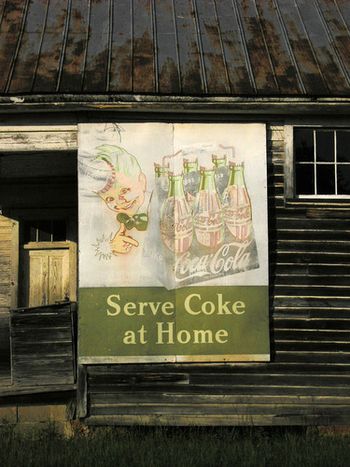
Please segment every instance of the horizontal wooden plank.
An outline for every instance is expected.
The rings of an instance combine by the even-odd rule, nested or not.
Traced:
[[[328,229],[340,231],[346,231],[350,229],[350,222],[349,218],[339,219],[313,219],[311,220],[306,218],[304,214],[300,214],[292,210],[288,211],[285,209],[276,212],[276,216],[274,219],[274,225],[277,230],[282,229],[294,230],[307,229]]]
[[[295,341],[322,342],[337,343],[346,342],[346,343],[350,342],[350,334],[349,330],[337,331],[324,330],[304,329],[273,329],[273,339],[275,344],[277,348],[280,348],[278,343],[285,340],[290,341],[294,340]]]
[[[76,384],[70,384],[62,384],[40,385],[31,386],[25,385],[21,385],[19,386],[15,384],[7,387],[0,387],[0,398],[4,397],[19,396],[24,396],[26,395],[33,396],[36,394],[57,393],[63,393],[75,391],[76,387]]]
[[[320,286],[317,284],[308,284],[304,285],[298,284],[278,284],[274,283],[274,293],[278,296],[290,296],[292,297],[297,295],[305,297],[319,297],[323,299],[331,298],[348,299],[350,307],[350,287],[342,285],[326,285]]]
[[[350,374],[321,374],[295,373],[289,372],[284,374],[264,373],[189,373],[189,379],[190,385],[198,385],[213,386],[217,388],[221,386],[252,386],[256,387],[261,386],[267,387],[270,386],[303,387],[335,387],[337,388],[350,386]],[[100,391],[109,388],[108,392],[114,390],[119,386],[146,386],[151,387],[153,383],[152,379],[141,378],[133,380],[122,375],[113,375],[109,380],[102,378],[97,381],[91,381],[89,377],[89,385],[95,392],[98,387]]]
[[[2,152],[13,153],[21,151],[50,151],[48,150],[58,151],[77,150],[77,130],[59,130],[51,129],[43,130],[37,129],[33,131],[24,130],[23,129],[13,129],[10,131],[1,131],[0,136],[0,151]]]
[[[276,261],[270,261],[270,267],[272,274],[280,275],[281,274],[289,274],[298,275],[300,278],[306,275],[317,276],[324,276],[326,275],[331,276],[335,276],[350,275],[350,263],[336,264],[328,264],[322,263],[318,264],[316,263],[308,262],[304,264],[296,264],[292,262],[287,262],[276,264]]]
[[[196,393],[189,391],[180,393],[173,391],[165,392],[157,391],[153,393],[142,391],[127,391],[115,393],[98,393],[90,392],[89,395],[91,406],[116,406],[124,404],[171,404],[175,405],[182,404],[190,404],[194,405],[203,404],[267,404],[310,405],[321,406],[326,405],[331,406],[338,405],[350,406],[350,397],[342,396],[319,396],[275,395],[253,394],[247,395],[241,394]]]
[[[19,367],[27,368],[31,366],[34,366],[38,368],[43,367],[50,366],[55,372],[55,368],[59,366],[71,366],[73,361],[73,357],[71,353],[68,353],[64,355],[52,355],[45,358],[41,357],[36,359],[34,359],[32,354],[22,355],[16,354],[12,355],[12,362],[16,367],[21,368]]]
[[[143,425],[158,426],[162,425],[179,426],[193,425],[200,426],[272,426],[299,425],[303,426],[310,425],[348,425],[349,421],[348,415],[335,414],[323,416],[311,414],[277,416],[273,415],[252,415],[248,416],[236,415],[219,415],[215,414],[207,415],[191,415],[171,414],[162,413],[164,414],[142,415],[129,415],[91,416],[83,420],[89,425]]]
[[[17,355],[24,354],[22,355],[29,354],[33,355],[33,358],[38,358],[44,356],[48,357],[56,355],[59,355],[63,356],[71,354],[72,350],[72,342],[68,341],[43,343],[39,342],[33,342],[27,343],[18,341],[14,341],[12,345],[12,352]]]
[[[285,285],[285,286],[289,285],[295,287],[315,286],[348,287],[350,288],[350,275],[347,274],[343,275],[311,275],[313,274],[301,275],[296,273],[294,274],[291,273],[287,274],[275,274],[271,276],[275,285],[278,286]]]
[[[333,240],[325,239],[320,241],[313,239],[304,239],[300,240],[292,239],[279,239],[274,242],[270,242],[271,246],[279,252],[280,251],[286,252],[291,251],[298,252],[315,252],[324,254],[325,253],[341,253],[348,254],[350,247],[349,236],[346,238],[339,240]]]
[[[345,363],[349,362],[350,358],[350,352],[332,351],[315,351],[307,350],[309,351],[301,350],[295,351],[287,350],[283,350],[278,348],[274,352],[274,360],[277,362],[294,362],[303,363],[301,362],[310,363]]]
[[[285,318],[278,316],[280,317],[274,317],[273,323],[273,327],[275,331],[288,330],[292,330],[293,332],[304,331],[320,332],[320,333],[324,332],[333,334],[333,330],[340,330],[344,333],[349,332],[350,335],[350,319],[335,318],[333,319],[307,318]]]
[[[59,325],[61,326],[53,325],[49,326],[42,322],[42,325],[24,326],[18,326],[13,330],[14,335],[19,337],[20,338],[22,334],[38,333],[38,336],[41,335],[45,336],[45,333],[56,332],[67,332],[71,330],[72,329],[71,322],[65,324]]]
[[[56,327],[69,326],[71,318],[70,313],[61,312],[63,313],[36,314],[31,314],[19,316],[11,315],[11,326],[16,333],[17,328],[20,329],[31,328],[35,327],[39,328]]]
[[[304,352],[308,351],[319,352],[335,352],[333,353],[342,352],[348,352],[350,357],[350,342],[334,342],[312,341],[306,342],[308,341],[286,340],[280,340],[274,339],[274,346],[277,352],[283,350]]]
[[[290,373],[282,375],[276,374],[244,374],[240,373],[232,374],[218,374],[190,374],[190,384],[206,384],[210,381],[217,386],[222,385],[252,385],[256,386],[260,385],[267,386],[269,385],[274,386],[315,386],[319,387],[324,386],[331,386],[342,387],[350,385],[350,374],[341,375],[335,374],[330,375],[314,374],[296,374]]]
[[[329,241],[327,242],[336,241],[349,241],[350,234],[350,230],[326,229],[315,229],[311,228],[305,229],[286,229],[280,228],[275,233],[271,231],[270,238],[277,238],[282,241],[282,240],[297,241]]]
[[[161,414],[201,415],[206,414],[207,416],[220,414],[224,417],[226,415],[239,415],[247,417],[251,415],[274,415],[275,417],[286,416],[314,415],[323,416],[339,414],[350,416],[350,406],[342,405],[333,406],[312,404],[306,405],[252,404],[231,404],[227,403],[217,404],[170,404],[166,405],[156,404],[120,404],[118,405],[90,405],[90,415],[115,415],[119,414],[124,415],[142,415]]]
[[[300,306],[287,306],[275,307],[273,310],[273,318],[303,318],[307,319],[312,318],[318,319],[329,318],[350,319],[350,309],[346,308],[336,307],[330,308],[325,304],[324,306],[316,307],[309,306],[305,308],[306,307]]]
[[[12,334],[12,339],[13,345],[17,346],[18,343],[23,344],[40,343],[42,344],[58,342],[72,342],[72,328],[64,328],[54,329],[47,330],[47,328],[43,330],[33,330],[33,332],[29,332],[23,331]]]
[[[318,396],[339,397],[349,397],[349,389],[348,385],[344,386],[318,386],[303,386],[297,385],[297,386],[282,384],[284,385],[244,385],[228,385],[216,385],[209,381],[208,384],[194,385],[176,385],[176,393],[188,393],[189,389],[193,395],[206,393],[211,394],[239,395],[244,396],[256,395],[271,396],[305,396],[314,397]],[[127,392],[132,392],[136,394],[139,391],[152,393],[156,394],[156,387],[149,385],[137,385],[133,386],[127,385],[106,385],[90,386],[88,388],[89,394],[117,394]],[[161,387],[163,393],[173,393],[175,390],[175,385]]]
[[[177,373],[175,372],[171,373],[167,372],[155,373],[147,372],[131,373],[121,372],[111,375],[111,374],[104,378],[100,376],[98,378],[98,383],[102,383],[107,382],[111,384],[131,384],[129,385],[138,384],[153,384],[157,385],[162,384],[167,384],[171,383],[175,384],[188,384],[189,380],[189,374],[183,373]]]
[[[286,374],[291,373],[295,374],[314,373],[320,374],[335,373],[342,374],[350,372],[350,359],[349,362],[340,364],[328,363],[309,363],[287,362],[281,363],[272,361],[267,363],[238,363],[216,364],[202,363],[204,364],[152,364],[124,365],[120,366],[116,365],[109,365],[87,366],[88,377],[90,384],[109,383],[115,375],[124,377],[129,374],[132,375],[173,373],[178,374],[210,374],[231,373],[229,374],[242,373],[277,374]]]
[[[13,378],[14,383],[18,386],[39,386],[60,385],[73,385],[75,381],[71,374],[57,375],[53,375],[51,374],[49,375],[40,374],[36,376],[20,377]]]
[[[320,307],[339,308],[337,307],[346,308],[350,308],[350,299],[345,297],[335,297],[325,296],[321,297],[303,296],[276,295],[273,299],[273,306],[276,307],[302,306],[303,307]]]
[[[326,372],[323,374],[316,371],[293,373],[294,367],[289,372],[286,369],[285,373],[262,372],[259,377],[255,373],[243,372],[245,373],[220,374],[213,376],[213,374],[199,373],[190,374],[190,384],[176,384],[170,383],[161,385],[143,381],[132,383],[121,379],[113,378],[107,380],[104,378],[88,380],[89,393],[110,394],[131,390],[132,392],[137,390],[150,391],[162,389],[165,393],[177,391],[175,388],[184,386],[188,387],[187,392],[192,393],[199,392],[209,394],[230,394],[232,390],[236,394],[248,394],[253,393],[278,395],[279,394],[333,394],[335,390],[349,386],[349,375],[347,372],[347,377],[338,372]],[[293,390],[299,387],[299,392]],[[316,392],[312,388],[318,388]]]
[[[68,381],[73,381],[74,377],[72,369],[72,366],[67,366],[63,367],[58,367],[56,371],[50,371],[50,367],[42,368],[28,367],[27,369],[17,368],[12,371],[12,378],[15,384],[19,384],[20,380],[22,383],[25,381],[30,384],[31,381],[39,381],[42,385],[44,381],[50,383],[51,379],[54,382],[62,381],[62,383]]]

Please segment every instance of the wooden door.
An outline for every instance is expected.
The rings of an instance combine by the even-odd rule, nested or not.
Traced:
[[[11,383],[11,360],[9,318],[9,310],[17,306],[18,265],[18,258],[19,254],[18,247],[18,222],[4,216],[0,215],[0,385],[6,385]]]
[[[53,304],[59,301],[68,300],[76,301],[76,279],[75,256],[75,251],[70,242],[60,242],[52,243],[48,242],[34,243],[34,242],[24,246],[24,251],[25,259],[24,263],[25,271],[25,284],[26,306],[32,307]]]

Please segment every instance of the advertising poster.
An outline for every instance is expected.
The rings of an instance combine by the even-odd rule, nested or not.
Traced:
[[[266,130],[264,124],[222,124],[120,123],[79,124],[78,161],[79,187],[79,362],[88,363],[267,361],[269,357],[268,250],[267,223]]]

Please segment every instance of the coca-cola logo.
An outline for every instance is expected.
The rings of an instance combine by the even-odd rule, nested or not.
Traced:
[[[213,277],[237,273],[248,269],[252,260],[252,254],[251,249],[252,241],[243,244],[235,242],[227,243],[223,245],[214,253],[201,256],[192,256],[191,252],[187,252],[177,259],[175,266],[175,280],[178,282],[183,282],[193,278],[199,277],[203,279],[208,276]]]
[[[193,227],[192,218],[193,217],[189,216],[181,219],[176,222],[175,221],[174,228],[175,232],[181,234],[181,233],[185,233],[192,230]]]
[[[222,217],[220,212],[211,212],[213,213],[200,214],[196,215],[195,218],[195,222],[197,225],[210,226],[216,226],[222,224]]]
[[[232,209],[229,208],[225,209],[225,219],[228,221],[246,221],[251,219],[251,210],[249,204],[248,206]]]

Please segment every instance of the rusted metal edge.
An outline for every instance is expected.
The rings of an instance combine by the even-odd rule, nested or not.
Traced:
[[[249,114],[254,113],[259,114],[284,115],[297,114],[330,115],[349,114],[350,108],[350,97],[333,98],[329,97],[312,98],[290,97],[283,98],[253,97],[194,97],[172,96],[134,95],[82,95],[54,94],[52,95],[30,95],[0,96],[0,113],[38,112],[43,111],[49,112],[72,111],[119,111],[175,113],[185,112],[200,113],[207,112],[229,114]]]

